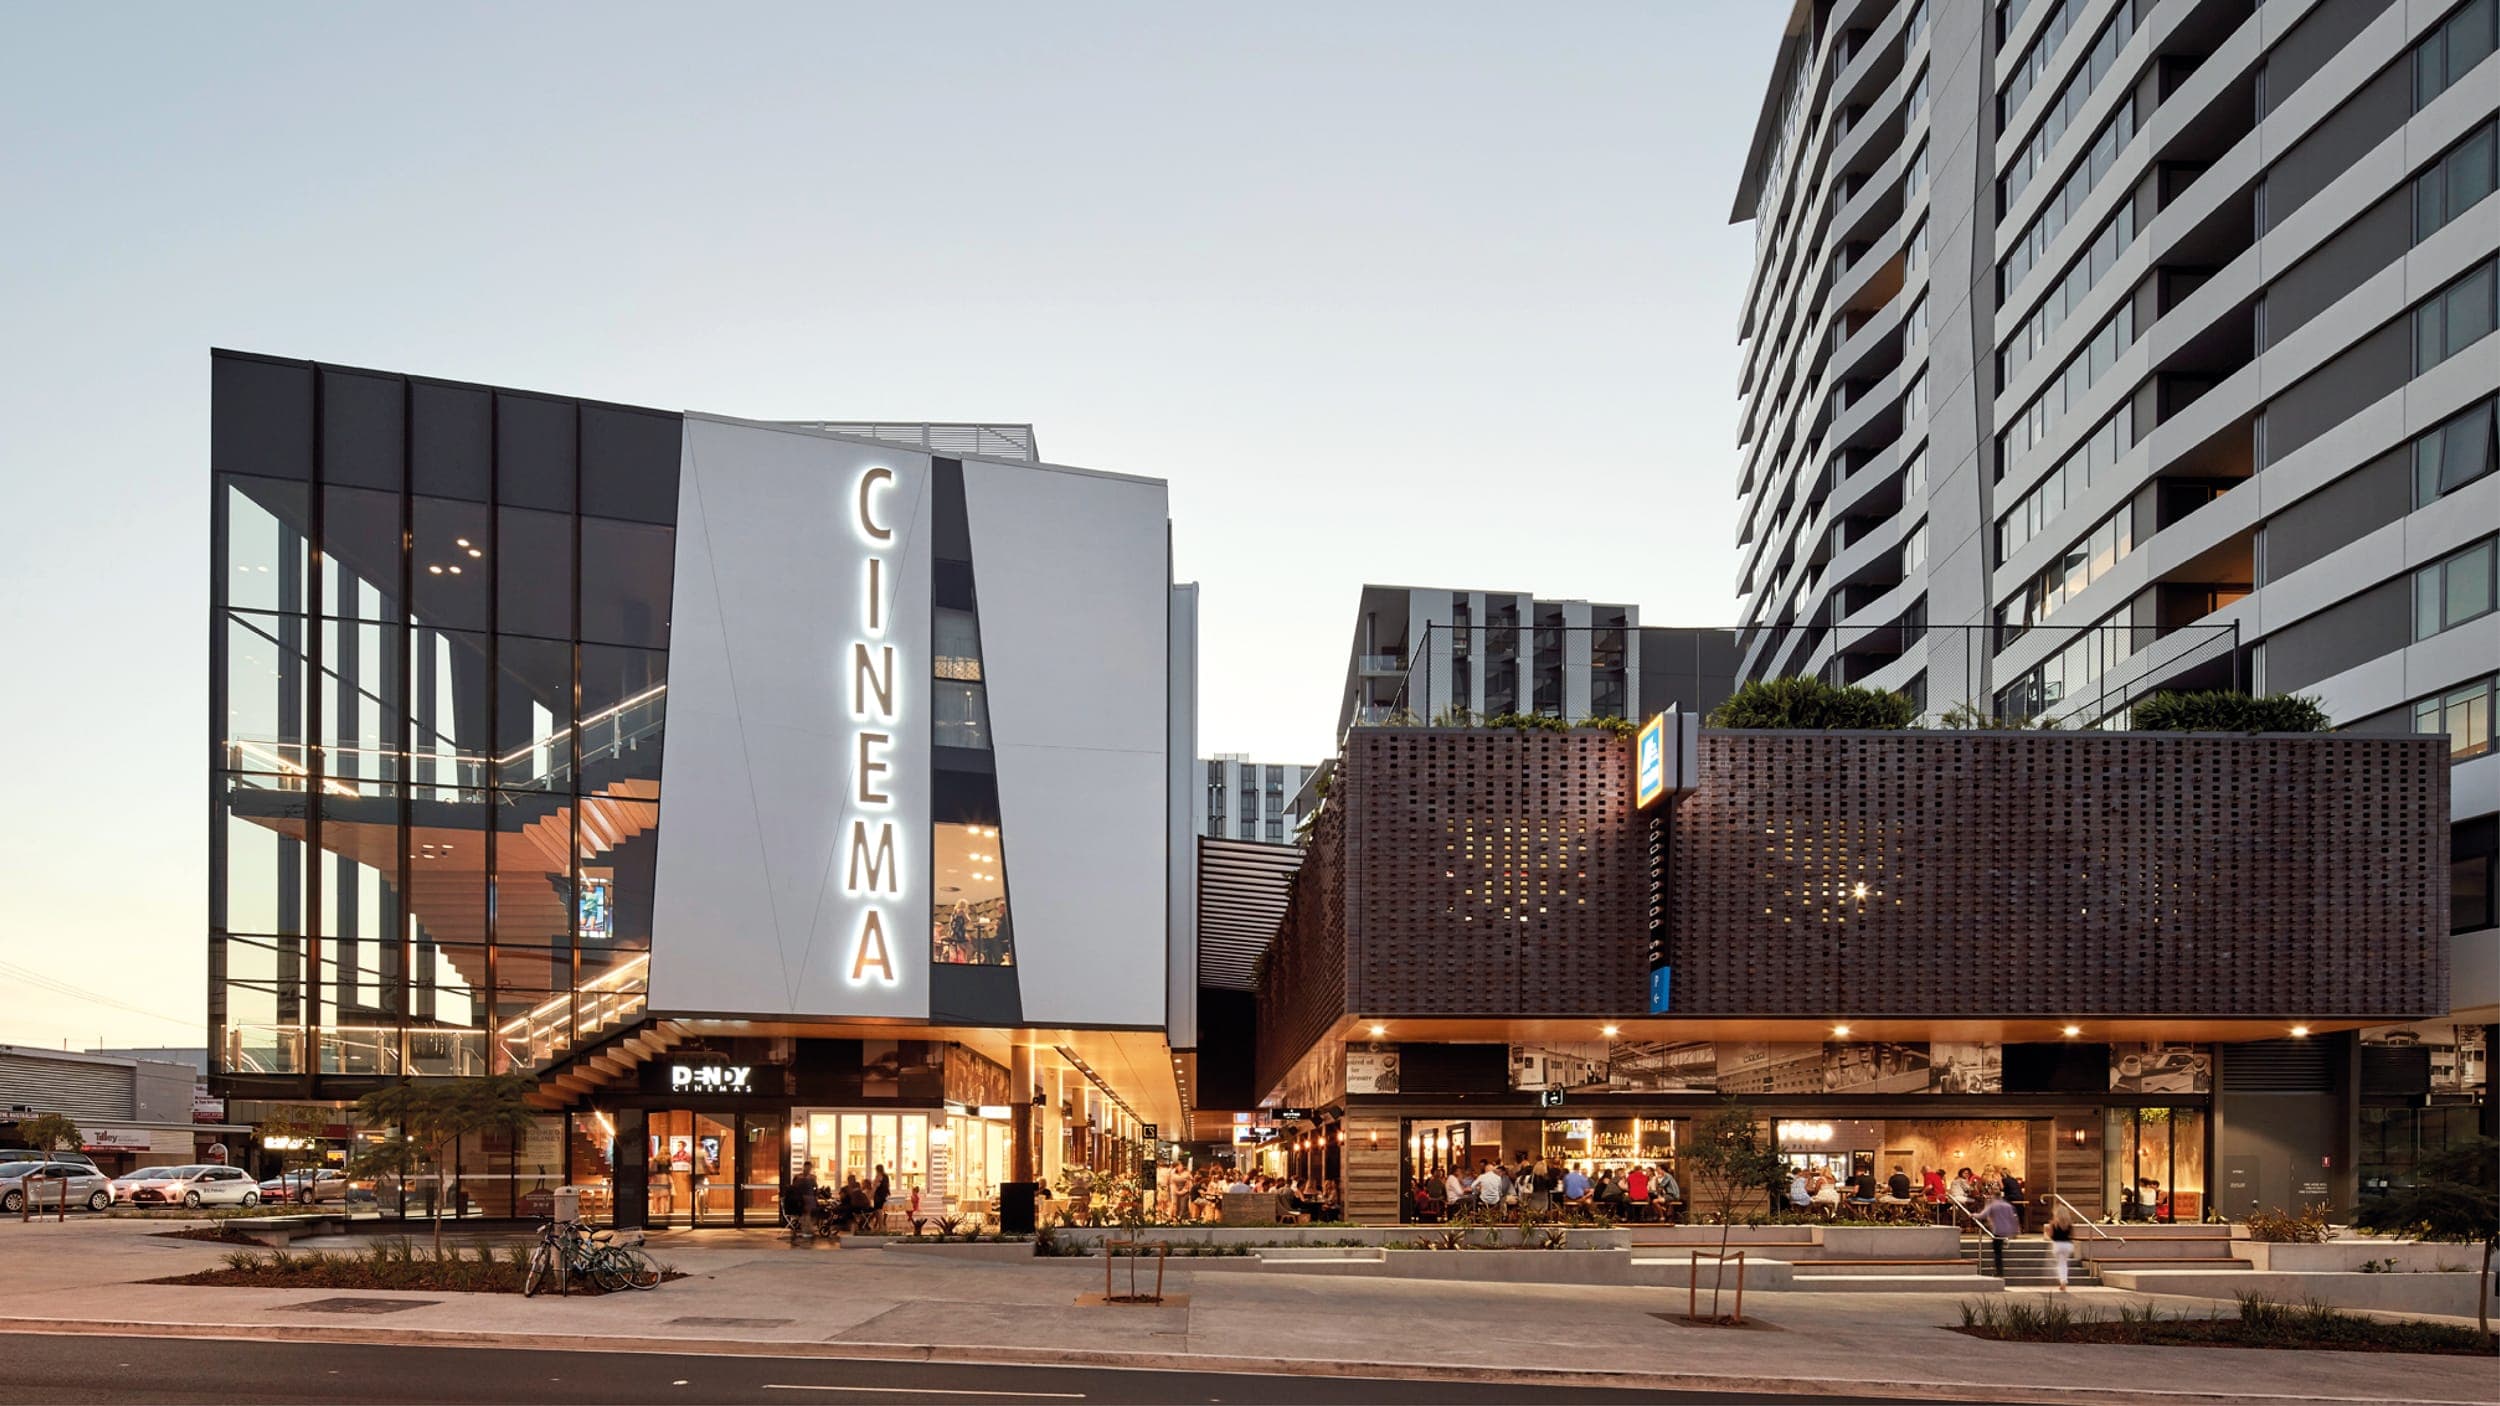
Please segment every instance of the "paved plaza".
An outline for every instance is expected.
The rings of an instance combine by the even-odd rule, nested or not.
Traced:
[[[354,1297],[406,1301],[408,1308],[346,1317],[304,1308],[336,1291],[199,1288],[142,1282],[217,1266],[225,1247],[153,1234],[166,1225],[79,1217],[64,1224],[0,1225],[0,1330],[176,1334],[282,1340],[873,1357],[1359,1376],[1464,1374],[1524,1384],[1541,1381],[1679,1389],[2028,1401],[2495,1401],[2500,1393],[2490,1362],[2461,1358],[2146,1347],[2019,1345],[1979,1341],[1947,1330],[1958,1319],[1956,1294],[1748,1294],[1749,1332],[1675,1324],[1683,1294],[1659,1289],[1372,1279],[1171,1266],[1166,1292],[1187,1302],[1161,1308],[1084,1306],[1079,1299],[1102,1288],[1103,1261],[956,1262],[854,1239],[840,1247],[793,1248],[769,1233],[724,1231],[655,1234],[653,1251],[689,1276],[655,1292],[574,1299],[359,1291]],[[2143,1297],[2090,1288],[2073,1297],[2102,1308]],[[2163,1298],[2178,1311],[2211,1311],[2208,1302]]]

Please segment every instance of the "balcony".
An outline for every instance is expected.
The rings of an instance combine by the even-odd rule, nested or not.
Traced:
[[[1369,653],[1358,656],[1358,673],[1368,677],[1389,677],[1402,676],[1408,671],[1404,655],[1397,653]]]

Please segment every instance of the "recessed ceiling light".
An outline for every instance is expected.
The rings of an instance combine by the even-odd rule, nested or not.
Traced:
[[[1386,1024],[1374,1023],[1369,1026],[1369,1034],[1376,1039],[1386,1035]]]
[[[1601,1034],[1609,1039],[1620,1035],[1620,1027],[1613,1024],[1607,1024],[1601,1028]]]
[[[2289,1034],[2294,1038],[2305,1038],[2311,1033],[2307,1025],[2295,1025],[2290,1028]]]
[[[1836,1038],[1847,1038],[1851,1032],[1851,1026],[1844,1024],[1839,1024],[1832,1027],[1832,1035]]]
[[[2063,1036],[2070,1038],[2080,1035],[2082,1029],[2077,1025],[2069,1024],[2062,1027],[2061,1032]]]

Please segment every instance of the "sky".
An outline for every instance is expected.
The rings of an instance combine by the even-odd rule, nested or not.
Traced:
[[[1328,753],[1360,584],[1375,581],[1635,603],[1648,623],[1719,624],[1733,619],[1737,304],[1750,268],[1752,228],[1727,219],[1787,4],[1764,0],[1520,4],[1367,1],[1363,4],[250,5],[27,3],[0,8],[0,49],[17,57],[0,92],[0,595],[0,720],[17,747],[0,816],[0,1044],[200,1045],[206,954],[207,349],[216,346],[747,418],[1029,420],[1049,461],[1168,479],[1178,578],[1201,583],[1201,751],[1310,762]]]

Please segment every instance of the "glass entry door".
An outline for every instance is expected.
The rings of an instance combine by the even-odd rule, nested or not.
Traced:
[[[650,1157],[648,1189],[648,1224],[655,1226],[729,1226],[741,1224],[741,1166],[740,1115],[665,1109],[648,1114]],[[768,1184],[762,1217],[744,1222],[771,1226],[776,1220],[778,1181],[773,1164],[768,1161],[761,1172]],[[777,1118],[746,1118],[778,1133]],[[766,1155],[777,1159],[777,1150]]]

